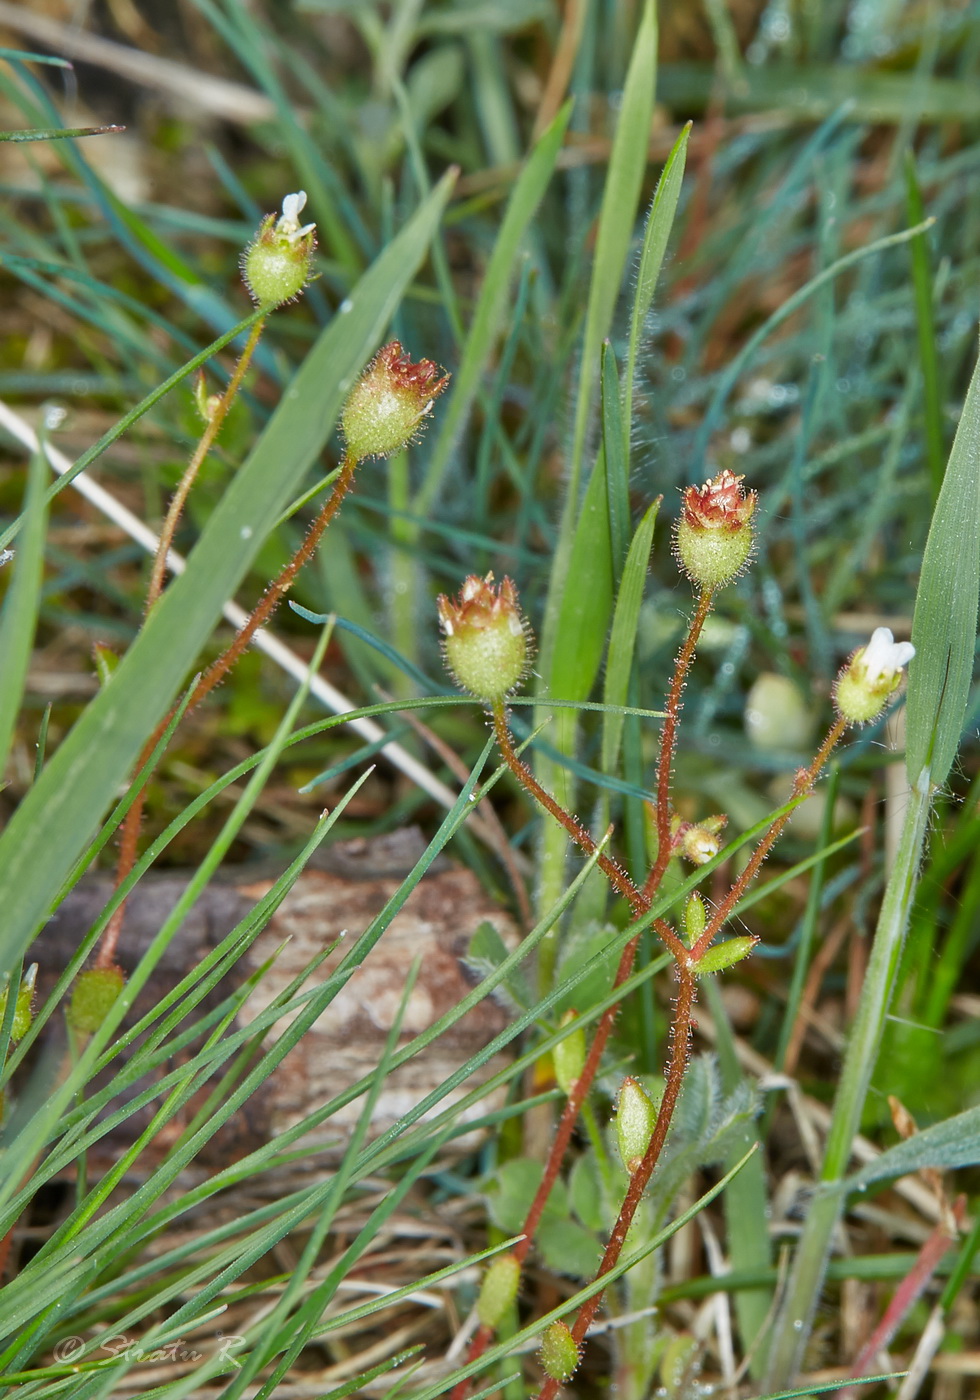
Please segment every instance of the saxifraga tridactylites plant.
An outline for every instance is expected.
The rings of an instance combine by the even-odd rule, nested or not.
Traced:
[[[657,854],[642,886],[635,883],[615,858],[599,848],[582,819],[562,807],[539,783],[514,747],[506,701],[526,676],[530,646],[529,629],[510,579],[467,577],[455,602],[441,595],[438,606],[446,663],[456,682],[488,707],[501,755],[522,787],[599,867],[638,920],[650,911],[672,856],[678,853],[701,865],[716,853],[723,815],[696,825],[678,820],[672,802],[672,766],[685,683],[716,593],[747,568],[754,548],[755,493],[742,490],[741,479],[725,469],[702,486],[685,489],[674,544],[680,568],[696,588],[695,609],[676,660],[666,704],[656,776]],[[809,765],[796,772],[790,808],[773,819],[737,879],[712,911],[695,892],[687,900],[679,932],[662,918],[653,919],[654,930],[674,960],[675,989],[664,1093],[655,1106],[633,1078],[625,1079],[615,1121],[628,1183],[596,1274],[598,1281],[618,1264],[632,1221],[661,1158],[689,1064],[692,1021],[699,977],[728,967],[749,955],[757,940],[749,935],[715,941],[790,818],[793,807],[809,794],[847,726],[876,719],[894,694],[913,651],[909,643],[895,643],[887,629],[878,629],[867,646],[853,653],[837,680],[834,696],[838,714]],[[533,1245],[547,1202],[559,1177],[575,1124],[595,1081],[619,1008],[617,1003],[601,1015],[587,1050],[575,1057],[574,1073],[558,1076],[566,1099],[540,1182],[523,1225],[522,1236],[502,1265],[491,1266],[478,1310],[480,1324],[468,1350],[470,1364],[482,1355],[503,1315],[517,1297],[521,1270]],[[545,1334],[541,1400],[550,1400],[574,1368],[603,1295],[597,1290],[560,1334],[565,1350],[556,1362],[554,1327]],[[632,973],[640,938],[639,932],[625,945],[613,984],[619,988]],[[453,1390],[453,1400],[464,1400],[470,1383],[463,1379]]]

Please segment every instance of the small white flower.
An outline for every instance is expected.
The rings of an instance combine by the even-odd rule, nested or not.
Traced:
[[[875,629],[859,660],[864,671],[867,683],[873,687],[891,683],[915,655],[915,647],[909,642],[895,642],[892,631],[884,626]]]
[[[282,214],[276,223],[276,231],[286,236],[290,242],[294,242],[315,230],[315,223],[310,223],[300,227],[299,217],[307,202],[306,192],[302,190],[284,197],[282,204]]]
[[[14,551],[11,549],[0,549],[0,565],[6,564],[9,561],[14,558]]]

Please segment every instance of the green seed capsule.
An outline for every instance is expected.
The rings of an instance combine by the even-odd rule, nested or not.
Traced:
[[[477,1306],[477,1313],[481,1323],[488,1328],[497,1329],[516,1299],[521,1271],[520,1263],[511,1252],[494,1257],[489,1265],[483,1280]]]
[[[543,1334],[539,1357],[542,1367],[550,1378],[562,1382],[569,1380],[576,1370],[580,1359],[579,1348],[566,1324],[559,1321],[551,1324]]]

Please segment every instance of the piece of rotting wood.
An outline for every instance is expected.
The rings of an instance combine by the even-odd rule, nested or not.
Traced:
[[[490,921],[510,948],[518,940],[514,922],[483,890],[472,873],[441,856],[416,887],[368,957],[273,1074],[201,1152],[200,1167],[212,1170],[277,1137],[373,1069],[399,1008],[413,961],[420,958],[419,972],[406,1006],[399,1046],[430,1026],[469,992],[477,980],[464,961],[470,941],[481,922]],[[339,843],[319,854],[316,865],[307,867],[245,956],[202,1005],[213,1006],[280,950],[240,1015],[239,1025],[253,1021],[325,946],[340,942],[311,980],[320,983],[332,973],[415,864],[424,847],[418,831],[409,830],[378,838]],[[273,874],[252,866],[228,870],[205,890],[185,920],[132,1011],[130,1024],[149,1010],[227,935],[274,883]],[[371,1135],[382,1133],[506,1026],[509,1014],[491,994],[422,1052],[388,1074],[371,1116]],[[112,876],[97,874],[83,880],[50,921],[28,956],[39,964],[38,995],[43,999],[112,892]],[[177,870],[146,877],[131,894],[118,959],[126,972],[134,967],[185,889],[187,877]],[[320,1149],[343,1145],[364,1104],[358,1097],[326,1121],[300,1145]],[[146,1126],[158,1100],[102,1139],[89,1156],[95,1167],[110,1160]],[[140,1174],[149,1169],[200,1108],[213,1084],[197,1095],[140,1159]],[[44,1060],[48,1067],[62,1062],[63,1022],[53,1016]],[[503,1067],[499,1054],[439,1106],[444,1108]],[[503,1101],[499,1096],[470,1109],[473,1118]],[[269,1030],[267,1045],[286,1022]],[[471,1149],[473,1135],[458,1140]]]

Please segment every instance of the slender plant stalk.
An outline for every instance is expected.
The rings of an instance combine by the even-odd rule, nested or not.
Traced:
[[[706,588],[699,593],[694,615],[675,665],[674,673],[666,704],[658,765],[656,814],[658,847],[656,860],[645,882],[643,893],[651,900],[659,886],[671,857],[671,811],[670,790],[673,760],[684,687],[695,654],[698,641],[712,604],[713,590]]]
[[[616,1266],[636,1211],[660,1158],[679,1097],[689,1057],[693,1013],[697,990],[694,965],[704,953],[739,900],[791,815],[787,813],[774,821],[760,841],[741,875],[719,906],[701,938],[677,960],[676,971],[679,986],[671,1028],[671,1053],[665,1089],[650,1142],[641,1163],[632,1174],[624,1200],[596,1275],[598,1279]],[[830,729],[811,764],[798,772],[794,785],[794,795],[802,796],[811,790],[830,754],[846,727],[845,721],[838,719]],[[602,1292],[595,1294],[582,1306],[571,1329],[574,1340],[581,1346],[602,1299]],[[549,1378],[539,1393],[538,1400],[553,1400],[560,1384]]]
[[[186,706],[188,712],[199,704],[227,673],[243,652],[259,627],[266,623],[304,565],[312,556],[325,530],[338,511],[352,483],[357,461],[346,453],[331,492],[298,550],[267,589],[231,643],[199,679]],[[116,874],[116,888],[124,881],[135,864],[145,796],[141,793],[133,803],[122,826]],[[127,904],[124,900],[115,911],[103,934],[94,963],[97,967],[111,966],[114,962]],[[137,767],[142,767],[173,715],[172,709],[154,732],[141,754]]]
[[[878,1054],[910,912],[931,803],[929,770],[925,768],[910,792],[901,841],[885,892],[866,972],[858,1014],[851,1033],[836,1096],[818,1190],[808,1212],[770,1349],[766,1384],[769,1389],[782,1389],[798,1370],[822,1286],[834,1230],[842,1212],[844,1197],[842,1184]]]
[[[149,612],[163,590],[167,558],[190,490],[239,390],[263,330],[265,321],[264,317],[255,322],[225,390],[215,404],[202,436],[191,458],[171,501],[160,535],[147,592],[145,611]]]

